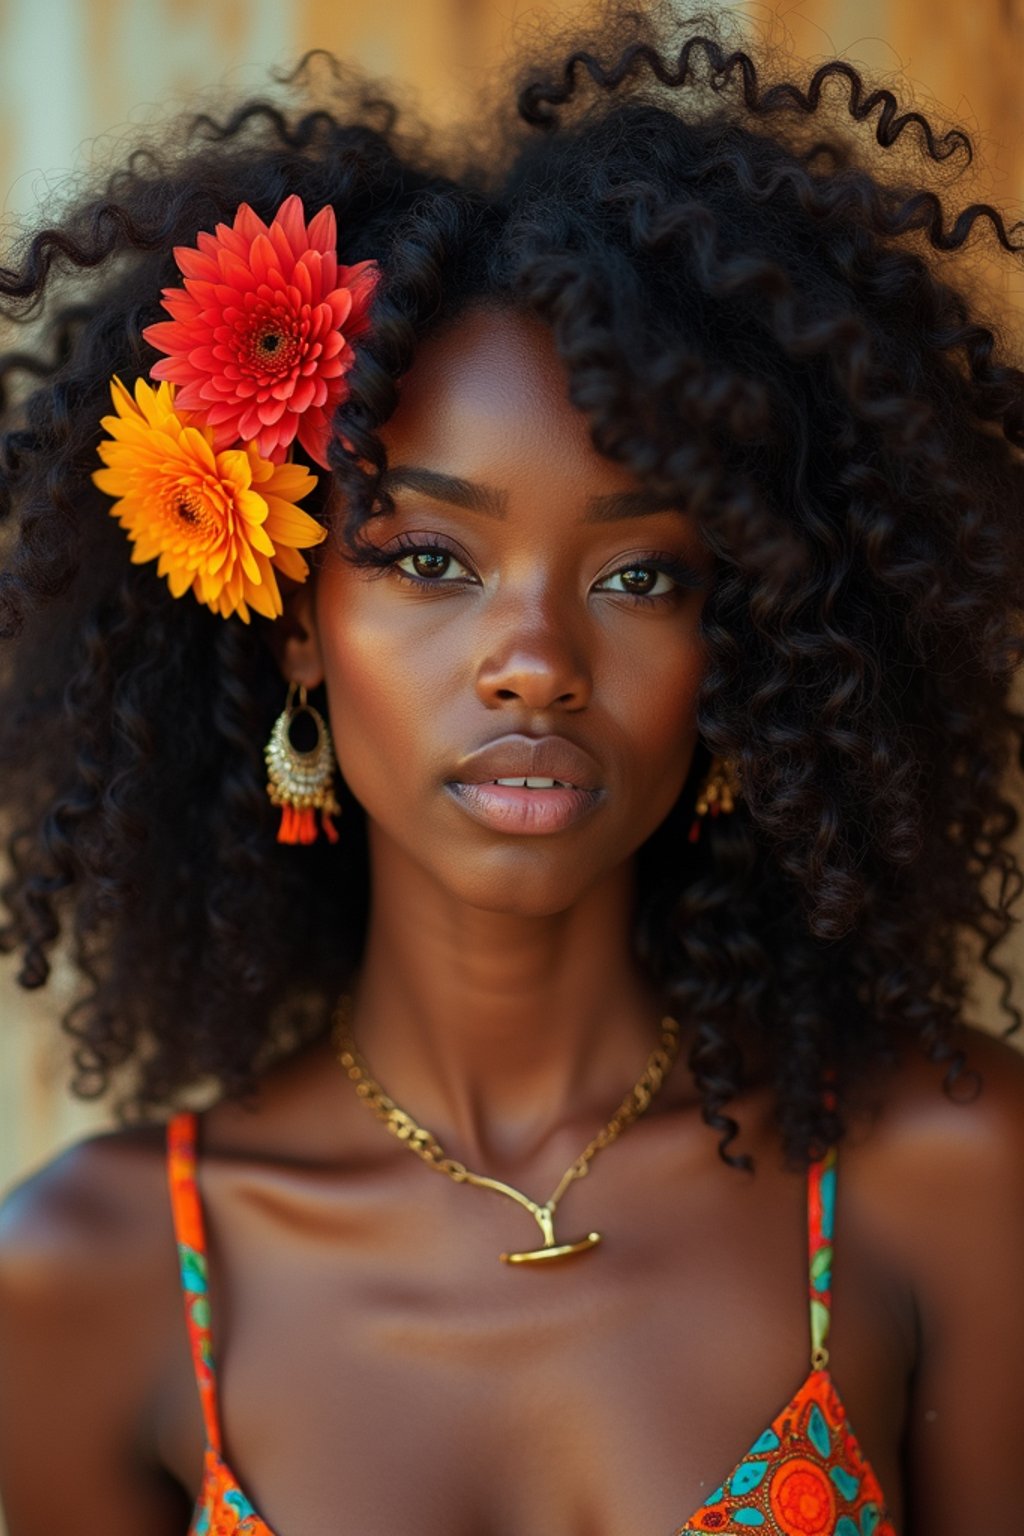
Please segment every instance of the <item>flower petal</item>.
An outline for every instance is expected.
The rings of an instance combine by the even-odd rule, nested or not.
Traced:
[[[297,548],[311,547],[320,544],[327,536],[328,529],[311,516],[292,504],[272,495],[265,495],[268,515],[265,527],[274,544],[284,544]]]
[[[279,545],[273,557],[274,565],[283,575],[300,582],[305,581],[309,573],[309,568],[303,557],[294,549],[287,545]]]

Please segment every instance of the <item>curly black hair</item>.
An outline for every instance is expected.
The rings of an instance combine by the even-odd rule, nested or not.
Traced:
[[[799,85],[704,21],[674,29],[655,11],[614,14],[522,75],[515,114],[496,103],[489,127],[465,143],[421,130],[373,85],[320,55],[220,120],[203,112],[143,149],[31,239],[0,279],[3,313],[31,324],[32,345],[0,356],[0,635],[0,798],[10,866],[0,947],[20,954],[19,984],[42,987],[62,937],[84,986],[65,1014],[80,1095],[100,1094],[127,1072],[126,1113],[154,1114],[197,1085],[244,1095],[272,1061],[325,1030],[364,944],[368,874],[364,816],[343,786],[343,842],[293,848],[276,842],[261,750],[284,698],[265,620],[222,620],[194,601],[173,601],[151,565],[138,566],[91,477],[111,375],[144,376],[157,359],[142,330],[160,317],[160,288],[178,281],[171,252],[247,203],[268,220],[287,194],[336,210],[342,262],[376,258],[383,272],[328,454],[342,512],[330,536],[346,558],[364,559],[358,532],[383,495],[380,436],[420,340],[476,303],[502,304],[548,325],[596,449],[699,518],[716,564],[701,623],[709,657],[699,703],[700,746],[678,806],[640,852],[636,949],[674,1012],[693,1023],[692,1069],[723,1156],[737,1162],[729,1103],[756,1071],[773,1083],[782,1146],[797,1161],[840,1139],[854,1088],[912,1043],[956,1073],[973,965],[996,977],[1009,1032],[1021,1025],[1008,970],[994,958],[1023,882],[1012,842],[1023,717],[1012,708],[1011,682],[1022,651],[1024,376],[975,308],[965,247],[977,225],[1005,252],[1020,254],[1019,232],[985,201],[951,212],[949,189],[972,148],[834,59]],[[736,761],[743,793],[737,810],[686,842],[695,790],[713,752]]]

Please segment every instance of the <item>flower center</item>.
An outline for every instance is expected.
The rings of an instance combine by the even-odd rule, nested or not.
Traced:
[[[208,509],[201,493],[196,487],[185,485],[171,485],[165,499],[165,505],[175,520],[192,528],[204,527],[208,522]]]
[[[259,371],[280,374],[289,372],[299,357],[301,346],[298,338],[279,325],[267,322],[249,334],[247,350],[249,364]]]
[[[177,491],[174,509],[179,519],[193,525],[199,522],[201,515],[201,502],[196,491],[189,489]]]

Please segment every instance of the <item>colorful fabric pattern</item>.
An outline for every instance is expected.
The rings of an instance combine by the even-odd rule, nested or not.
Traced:
[[[812,1369],[826,1367],[828,1362],[827,1341],[831,1312],[831,1287],[835,1204],[837,1149],[831,1148],[822,1161],[812,1164],[809,1171],[808,1201],[809,1271],[809,1293]]]
[[[881,1489],[850,1428],[841,1400],[826,1370],[812,1371],[796,1394],[707,1503],[676,1533],[715,1532],[765,1536],[894,1536],[894,1529],[886,1517]]]
[[[256,1514],[221,1455],[221,1437],[211,1333],[204,1223],[196,1180],[196,1116],[186,1112],[173,1118],[168,1125],[168,1176],[190,1350],[199,1393],[206,1438],[203,1479],[188,1536],[275,1536]]]
[[[672,1536],[718,1531],[728,1536],[895,1536],[877,1478],[861,1451],[828,1368],[836,1172],[836,1153],[834,1149],[809,1169],[808,1209],[811,1369],[803,1384],[710,1498]],[[189,1340],[201,1403],[207,1443],[202,1484],[188,1536],[276,1536],[252,1507],[223,1458],[208,1296],[205,1234],[196,1181],[196,1116],[182,1112],[168,1126],[168,1174]]]

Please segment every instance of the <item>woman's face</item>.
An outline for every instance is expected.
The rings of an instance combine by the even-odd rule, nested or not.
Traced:
[[[400,406],[383,430],[394,510],[371,521],[368,537],[396,559],[387,569],[357,568],[329,548],[312,590],[314,655],[308,683],[322,670],[341,773],[368,816],[371,857],[409,859],[455,897],[486,910],[544,914],[565,910],[590,887],[617,872],[666,816],[684,783],[695,741],[695,700],[704,660],[697,625],[712,561],[691,518],[643,500],[634,477],[593,450],[584,419],[568,402],[566,374],[545,326],[509,312],[477,309],[422,346],[402,386]],[[487,787],[489,780],[527,775],[558,780],[570,789]]]

